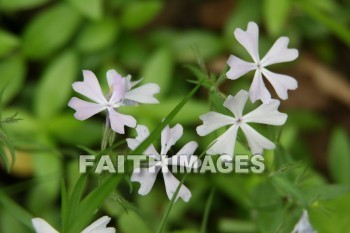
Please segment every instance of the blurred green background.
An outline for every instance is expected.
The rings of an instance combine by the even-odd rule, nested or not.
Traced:
[[[234,29],[239,27],[245,30],[249,21],[256,21],[260,26],[260,50],[263,55],[280,35],[290,37],[290,47],[299,48],[300,56],[296,63],[277,65],[273,70],[294,76],[299,82],[299,89],[289,93],[289,99],[282,103],[282,111],[287,112],[289,117],[281,138],[281,146],[274,152],[267,152],[265,156],[268,162],[274,157],[280,167],[290,170],[286,175],[291,186],[286,187],[272,180],[266,175],[190,175],[185,184],[193,193],[189,203],[178,202],[171,213],[167,231],[179,233],[199,232],[205,206],[212,186],[216,190],[209,216],[207,232],[287,232],[300,216],[300,194],[310,206],[311,221],[319,233],[350,232],[350,144],[349,140],[350,124],[350,0],[167,0],[0,0],[0,89],[4,89],[1,110],[1,158],[11,158],[11,151],[16,153],[15,165],[8,174],[5,169],[1,169],[0,188],[33,215],[43,217],[55,226],[59,225],[61,177],[67,179],[69,191],[78,177],[77,156],[82,153],[77,144],[98,150],[102,134],[103,115],[80,123],[73,116],[73,110],[67,107],[68,100],[74,95],[71,86],[74,81],[82,80],[82,69],[92,70],[99,78],[101,85],[106,86],[105,74],[108,69],[115,69],[124,75],[131,73],[134,79],[144,78],[144,83],[154,82],[160,85],[159,105],[122,109],[122,111],[133,114],[138,121],[152,129],[175,107],[194,85],[186,81],[196,79],[185,66],[197,63],[196,53],[204,59],[207,70],[216,75],[223,72],[230,53],[249,60],[249,57],[233,36]],[[154,232],[168,203],[161,177],[147,197],[137,196],[137,184],[131,194],[126,180],[116,193],[104,203],[105,213],[111,215],[119,233]],[[195,127],[201,124],[198,117],[210,109],[207,89],[202,88],[173,121],[185,125],[185,134],[178,144],[178,148],[189,140],[197,140],[202,151],[216,135],[201,138],[195,134]],[[30,232],[0,205],[0,233]],[[249,89],[251,75],[233,82],[227,80],[219,89],[226,94],[234,94],[242,88]],[[262,128],[260,132],[273,137],[271,130]],[[248,153],[239,143],[237,153]],[[126,152],[126,148],[121,148],[118,153]]]

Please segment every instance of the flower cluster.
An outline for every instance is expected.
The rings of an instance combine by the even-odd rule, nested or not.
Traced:
[[[264,149],[271,150],[275,148],[275,144],[253,128],[250,124],[254,123],[277,126],[284,125],[287,119],[287,114],[277,111],[281,101],[272,98],[264,83],[263,76],[268,80],[280,99],[284,100],[288,99],[288,90],[295,90],[298,86],[296,80],[290,76],[279,74],[269,71],[266,67],[273,64],[296,60],[298,56],[298,50],[288,48],[289,39],[285,36],[278,39],[264,57],[260,60],[259,51],[259,27],[253,22],[249,22],[247,30],[236,29],[234,34],[238,42],[245,48],[252,58],[254,62],[247,62],[233,55],[230,56],[227,62],[230,68],[226,75],[228,79],[235,80],[251,71],[256,70],[249,92],[241,89],[235,96],[229,95],[224,101],[223,106],[229,110],[233,116],[211,111],[199,117],[204,123],[196,128],[198,135],[205,136],[222,127],[229,128],[211,144],[206,152],[210,155],[224,155],[232,159],[234,155],[236,140],[239,129],[241,129],[246,138],[249,147],[252,153],[262,155]],[[102,111],[107,110],[107,122],[112,130],[120,134],[125,134],[125,126],[136,128],[137,134],[136,138],[127,138],[127,145],[133,151],[151,134],[146,126],[138,125],[134,117],[120,113],[118,109],[123,106],[133,106],[139,104],[154,104],[159,102],[154,96],[161,90],[157,84],[147,84],[136,87],[140,81],[132,82],[131,76],[123,77],[114,70],[109,70],[106,75],[110,93],[104,95],[97,78],[91,71],[83,71],[84,81],[73,83],[73,90],[91,100],[87,101],[74,97],[67,104],[76,111],[74,115],[77,120],[85,120]],[[164,180],[166,193],[169,199],[172,199],[178,188],[179,190],[175,199],[181,198],[185,202],[189,201],[191,194],[190,190],[184,185],[169,171],[168,166],[180,166],[190,168],[198,168],[201,162],[199,158],[193,154],[199,145],[194,141],[189,142],[173,156],[169,156],[169,150],[180,138],[183,134],[183,127],[177,123],[172,129],[168,124],[161,132],[161,148],[159,154],[152,143],[144,152],[151,160],[147,167],[140,167],[133,170],[131,177],[131,182],[140,182],[139,195],[146,195],[150,192],[156,180],[157,174],[161,171]],[[114,228],[106,228],[109,218],[104,216],[82,232],[115,232]],[[33,224],[37,232],[57,232],[42,219],[34,219]],[[305,222],[308,217],[305,213],[293,232],[313,232],[305,229],[312,229]],[[252,103],[258,100],[262,102],[260,106],[246,114],[242,113],[249,96]],[[194,163],[186,164],[178,162],[185,157]]]

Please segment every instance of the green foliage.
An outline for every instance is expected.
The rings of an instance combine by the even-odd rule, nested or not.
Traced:
[[[271,35],[275,36],[280,35],[281,32],[284,28],[289,15],[289,13],[291,9],[291,1],[289,0],[264,0],[264,16],[267,27]]]
[[[67,0],[71,5],[77,9],[80,13],[90,19],[95,20],[99,20],[102,18],[103,14],[103,1],[101,0]]]
[[[109,47],[114,43],[119,33],[119,27],[117,23],[111,19],[106,18],[97,22],[93,22],[86,24],[83,28],[76,41],[76,45],[77,49],[83,53],[94,53],[100,51]]]
[[[18,47],[20,43],[19,39],[14,35],[6,31],[0,29],[0,58],[17,48],[19,48]]]
[[[329,166],[332,177],[338,184],[350,185],[350,147],[349,138],[347,134],[344,130],[338,128],[334,130],[332,134],[330,143],[329,148]]]
[[[72,90],[71,86],[79,71],[78,66],[78,60],[77,55],[73,52],[68,51],[63,53],[53,60],[44,72],[42,76],[39,84],[35,93],[34,102],[35,111],[38,116],[42,118],[46,118],[54,116],[66,105],[69,98]]]
[[[5,103],[12,99],[19,91],[20,91],[23,85],[26,73],[26,65],[24,59],[18,56],[14,55],[5,60],[1,60],[0,63],[0,75],[1,79],[0,86],[0,90],[4,90],[3,91],[2,101]]]
[[[53,6],[49,9],[40,14],[33,20],[29,23],[24,32],[23,37],[23,52],[28,58],[35,59],[41,59],[45,58],[53,53],[57,51],[69,42],[75,32],[81,21],[81,18],[79,14],[67,4],[62,3]]]
[[[133,30],[136,29],[140,28],[148,23],[155,18],[162,8],[164,3],[162,1],[158,0],[148,0],[144,1],[130,1],[126,6],[122,14],[121,19],[122,24],[125,28]]]
[[[144,83],[157,83],[160,87],[161,91],[158,95],[163,96],[168,92],[171,85],[171,81],[174,65],[173,56],[169,49],[165,48],[159,48],[155,53],[151,55],[149,59],[145,64],[143,68],[142,75]]]
[[[20,0],[0,0],[0,11],[15,11],[28,9],[40,6],[41,5],[50,1],[52,0],[24,0],[26,1]]]

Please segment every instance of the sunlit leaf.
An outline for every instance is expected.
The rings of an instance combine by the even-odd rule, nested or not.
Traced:
[[[80,23],[81,19],[79,13],[68,5],[63,3],[53,6],[45,11],[42,12],[38,15],[30,22],[27,25],[24,31],[23,38],[23,52],[26,56],[30,58],[37,59],[44,58],[61,48],[68,42],[76,31]]]
[[[19,46],[20,42],[18,38],[14,35],[6,31],[2,30],[0,30],[0,58],[5,55],[12,51]],[[0,7],[1,9],[1,5]]]
[[[66,106],[69,96],[72,91],[72,87],[71,86],[78,73],[78,60],[77,55],[73,52],[65,52],[52,61],[46,70],[45,70],[35,93],[34,104],[35,111],[38,116],[44,118],[53,116],[57,114],[62,108]]]
[[[157,83],[160,87],[161,91],[159,94],[159,96],[165,95],[170,88],[173,69],[174,66],[173,55],[168,49],[164,48],[159,48],[155,53],[151,55],[149,59],[145,64],[143,68],[142,76],[144,79],[144,83]]]
[[[136,1],[132,2],[132,1],[127,5],[123,11],[121,18],[121,23],[122,21],[123,26],[129,29],[137,29],[147,24],[152,20],[153,20],[158,13],[159,13],[163,6],[163,1],[153,0],[149,0],[145,1]]]
[[[279,34],[283,29],[289,15],[289,12],[291,8],[290,0],[264,0],[264,16],[265,22],[269,31],[271,35],[275,36]]]
[[[119,32],[119,24],[111,19],[105,19],[100,21],[87,24],[82,30],[79,34],[76,43],[77,48],[82,52],[87,53],[93,53],[101,50],[107,48],[112,45],[116,38]]]
[[[17,56],[13,56],[8,58],[1,61],[0,62],[0,90],[4,90],[4,93],[2,97],[2,102],[5,103],[12,99],[21,89],[23,84],[26,72],[26,66],[25,62],[21,57]]]
[[[82,14],[87,17],[91,19],[96,20],[101,19],[101,18],[103,15],[103,0],[66,0],[70,3]]]
[[[28,9],[32,8],[37,7],[47,2],[52,1],[50,0],[0,0],[0,10],[7,11],[15,11]]]

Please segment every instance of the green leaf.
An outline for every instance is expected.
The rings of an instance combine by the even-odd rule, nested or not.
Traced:
[[[211,208],[215,193],[215,189],[214,187],[212,188],[207,201],[206,200],[206,204],[205,208],[200,232],[203,233],[205,233],[207,228],[208,222],[209,217],[210,209]]]
[[[331,175],[336,182],[340,184],[350,185],[350,149],[349,138],[345,130],[338,128],[333,131],[331,136],[329,148],[329,167]]]
[[[104,19],[97,22],[93,22],[86,25],[79,34],[76,43],[78,50],[84,53],[93,53],[109,47],[112,45],[119,33],[119,28],[118,24],[114,21],[110,19]]]
[[[1,61],[0,62],[0,80],[1,78],[0,86],[0,90],[4,89],[4,93],[2,97],[2,102],[5,103],[12,99],[21,89],[22,85],[23,85],[26,71],[26,66],[25,62],[21,57],[17,56],[13,56]]]
[[[172,39],[171,44],[170,44],[177,59],[182,62],[197,62],[197,57],[194,51],[197,51],[199,56],[204,60],[211,59],[219,54],[223,51],[222,40],[215,34],[208,31],[187,31],[189,32],[182,33]]]
[[[12,51],[19,46],[20,43],[18,38],[14,35],[6,31],[0,29],[0,58],[5,55]]]
[[[126,233],[133,233],[138,232],[147,233],[151,233],[150,229],[149,228],[145,222],[141,217],[132,211],[127,211],[129,212],[124,212],[119,218],[118,225],[120,229],[121,232]]]
[[[103,14],[103,1],[101,0],[67,0],[71,5],[77,9],[80,13],[89,18],[93,20],[98,20],[102,18]]]
[[[61,186],[61,211],[62,227],[62,231],[65,232],[67,220],[68,215],[69,211],[68,207],[69,207],[67,190],[66,189],[66,185],[64,179],[62,179]]]
[[[160,87],[161,91],[159,95],[165,95],[169,89],[171,84],[171,80],[174,66],[173,55],[168,49],[164,48],[160,48],[153,54],[149,58],[146,62],[143,68],[142,75],[144,83],[157,83]]]
[[[67,44],[72,37],[80,23],[81,19],[80,15],[73,9],[69,5],[63,4],[57,4],[39,14],[36,18],[29,23],[24,32],[23,39],[23,53],[28,57],[34,59],[42,59],[53,53],[61,48],[66,44]]]
[[[72,223],[71,227],[68,232],[71,233],[78,232],[83,229],[83,227],[87,225],[92,218],[94,213],[101,205],[110,194],[116,187],[120,181],[122,177],[119,175],[111,175],[107,180],[88,195],[81,203],[78,210],[76,217]]]
[[[291,8],[290,0],[264,0],[264,19],[270,34],[274,36],[276,36],[280,34],[284,27],[286,22],[289,15],[289,12]]]
[[[50,0],[0,0],[0,10],[5,11],[15,11],[28,9],[40,6],[47,2],[52,1]]]
[[[156,17],[162,8],[164,3],[163,1],[151,0],[149,1],[139,1],[131,2],[127,5],[123,11],[121,18],[122,25],[126,28],[129,29],[136,29],[140,28],[145,25],[146,25]]]
[[[281,175],[275,175],[270,177],[273,184],[274,185],[286,195],[294,197],[295,199],[299,201],[301,205],[305,208],[307,207],[307,202],[302,192],[291,182],[288,179]]]
[[[72,89],[71,86],[78,72],[78,59],[75,53],[71,52],[65,52],[56,58],[51,62],[41,78],[39,85],[35,94],[34,101],[34,105],[35,111],[38,116],[42,118],[48,118],[53,116],[57,114],[62,108],[66,106],[69,97]]]
[[[54,117],[49,120],[48,121],[45,129],[49,131],[52,134],[59,140],[69,145],[86,145],[84,146],[96,145],[102,137],[102,123],[96,120],[92,119],[84,122],[76,120],[73,116],[73,110],[70,114],[62,114],[56,117]]]
[[[345,25],[340,23],[335,19],[327,14],[323,12],[319,9],[315,8],[313,5],[306,1],[296,1],[297,5],[307,14],[315,20],[325,26],[331,31],[341,40],[346,44],[349,46],[350,44],[350,32],[349,28]]]
[[[249,221],[245,220],[231,219],[223,219],[219,221],[219,226],[220,232],[232,232],[249,233],[253,233],[257,232],[256,225],[254,222]]]
[[[20,222],[26,226],[30,229],[32,229],[32,225],[31,220],[33,218],[30,213],[29,213],[10,198],[4,193],[0,191],[0,205],[2,208],[2,209],[6,210],[6,213],[13,216],[15,218]]]

